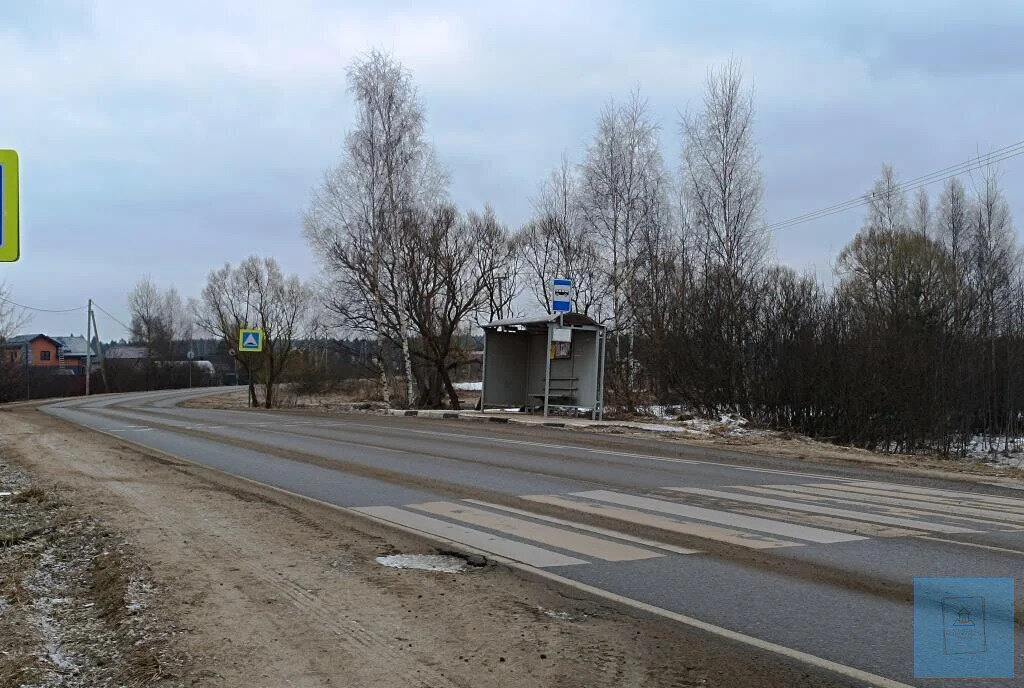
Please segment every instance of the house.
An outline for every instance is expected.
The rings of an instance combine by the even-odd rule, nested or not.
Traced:
[[[84,374],[86,363],[86,354],[87,344],[85,338],[80,336],[53,337],[40,333],[17,335],[8,339],[3,346],[3,354],[5,362],[24,367],[65,370],[67,374]],[[94,365],[99,362],[94,349],[92,353]]]
[[[16,364],[20,366],[43,367],[60,367],[60,361],[59,350],[61,346],[60,342],[53,338],[41,333],[12,336],[4,344],[4,357],[6,362]]]
[[[63,357],[65,362],[64,368],[79,368],[84,371],[87,358],[87,343],[85,337],[72,335],[65,337],[54,337],[61,345],[61,349],[60,353]],[[91,361],[94,368],[99,364],[99,359],[95,347],[90,349]]]

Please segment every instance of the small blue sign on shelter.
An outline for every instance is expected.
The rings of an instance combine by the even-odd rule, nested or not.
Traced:
[[[556,313],[564,313],[572,311],[572,282],[570,279],[556,278],[552,282],[552,311]]]

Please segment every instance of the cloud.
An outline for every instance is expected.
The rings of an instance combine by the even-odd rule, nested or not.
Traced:
[[[626,3],[598,2],[434,3],[363,4],[305,0],[150,3],[66,1],[0,3],[0,58],[5,77],[0,86],[0,146],[18,148],[23,159],[23,261],[8,267],[9,280],[22,301],[58,307],[94,296],[126,321],[125,293],[142,273],[196,295],[210,268],[255,252],[277,256],[288,271],[311,275],[315,268],[298,231],[310,190],[337,155],[353,114],[343,75],[353,57],[375,47],[391,50],[412,71],[428,109],[428,132],[451,173],[453,198],[464,208],[478,208],[488,201],[513,227],[527,219],[538,184],[565,151],[577,162],[589,141],[600,106],[639,87],[661,125],[666,165],[678,165],[678,112],[698,105],[707,68],[733,56],[742,60],[754,86],[768,220],[777,220],[843,200],[869,186],[883,160],[910,177],[960,161],[976,151],[1017,140],[1023,53],[1015,48],[1024,20],[1014,3],[940,4],[757,2]],[[778,258],[799,267],[824,266],[861,222],[857,213],[791,229],[777,237]],[[1006,189],[1019,188],[1021,174],[1007,164]],[[72,325],[56,317],[38,324],[61,332]],[[1024,213],[1021,198],[1010,197],[1017,215]]]

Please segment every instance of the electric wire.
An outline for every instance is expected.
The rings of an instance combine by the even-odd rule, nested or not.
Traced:
[[[1024,140],[995,150],[987,154],[974,157],[962,162],[900,183],[893,189],[899,193],[913,191],[928,185],[945,180],[1024,154]],[[769,224],[763,227],[764,232],[776,232],[800,224],[819,219],[867,205],[871,202],[871,192],[814,211]]]
[[[3,296],[0,296],[0,300],[22,309],[35,312],[52,313],[68,313],[86,310],[87,306],[80,306],[75,308],[65,309],[53,309],[39,308],[22,304],[12,300]]]
[[[126,331],[131,332],[131,327],[122,322],[122,321],[100,306],[97,302],[93,301],[93,306],[100,311],[123,327]]]

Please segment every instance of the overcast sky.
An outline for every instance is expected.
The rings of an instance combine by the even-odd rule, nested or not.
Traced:
[[[451,194],[462,210],[491,203],[503,221],[516,228],[528,217],[538,184],[564,152],[577,162],[591,137],[601,104],[639,87],[661,125],[666,162],[675,170],[679,159],[678,113],[697,106],[707,69],[733,56],[741,59],[754,89],[767,222],[779,221],[867,191],[885,161],[907,180],[1023,139],[1024,15],[1018,2],[741,3],[737,2],[520,2],[376,3],[238,1],[152,3],[36,0],[0,3],[0,148],[16,148],[22,159],[22,259],[0,270],[17,301],[42,308],[82,306],[89,297],[127,323],[126,293],[143,273],[190,296],[197,295],[210,269],[253,253],[276,256],[286,271],[312,277],[316,269],[301,235],[301,218],[312,188],[336,158],[353,113],[343,74],[353,57],[375,47],[391,51],[411,69],[428,110],[428,132],[451,175]],[[774,246],[779,262],[826,275],[836,254],[860,226],[863,214],[858,210],[778,232]],[[1002,181],[1018,225],[1024,222],[1023,156],[1002,163]],[[37,314],[27,329],[58,335],[85,330],[84,314]],[[124,329],[100,312],[98,317],[103,339],[125,336]]]

